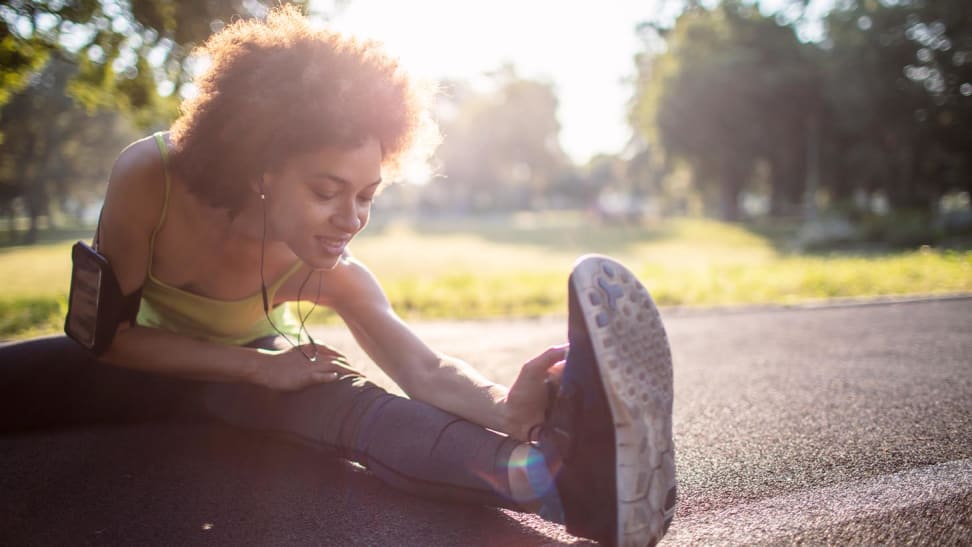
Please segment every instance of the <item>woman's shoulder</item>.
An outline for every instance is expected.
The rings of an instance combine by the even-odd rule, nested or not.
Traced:
[[[350,251],[346,251],[344,256],[333,269],[322,272],[323,276],[324,293],[335,307],[348,306],[370,306],[376,304],[382,306],[387,302],[384,292],[375,276],[363,262],[351,254]]]
[[[140,286],[145,276],[149,250],[149,237],[160,217],[165,191],[165,172],[161,154],[153,137],[149,136],[127,146],[116,159],[110,175],[99,231],[102,250],[112,263],[123,290],[127,292]]]
[[[346,251],[345,256],[331,269],[318,270],[303,261],[300,262],[301,266],[291,275],[277,293],[277,299],[281,301],[316,300],[319,304],[335,309],[350,303],[360,304],[371,301],[380,301],[382,296],[381,290],[376,279],[366,266]]]
[[[129,228],[138,227],[154,227],[162,208],[166,193],[167,179],[166,168],[161,150],[153,134],[127,145],[115,160],[110,176],[106,198],[106,207],[121,213],[116,219],[121,217]]]
[[[138,140],[125,147],[116,159],[112,169],[111,177],[109,183],[109,191],[114,183],[126,188],[147,186],[151,185],[162,186],[165,180],[165,167],[162,153],[154,134]],[[144,190],[149,188],[140,188]]]

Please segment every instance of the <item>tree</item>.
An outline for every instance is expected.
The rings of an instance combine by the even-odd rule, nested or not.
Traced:
[[[656,163],[672,165],[673,159],[690,164],[702,194],[721,194],[721,216],[735,219],[735,197],[756,160],[769,165],[772,214],[794,212],[801,199],[812,205],[818,184],[834,204],[852,203],[854,194],[883,194],[893,209],[934,212],[941,197],[948,192],[972,189],[972,160],[967,151],[972,138],[972,5],[963,0],[845,0],[823,18],[823,36],[818,43],[801,43],[794,34],[804,2],[795,0],[773,18],[762,16],[754,7],[735,0],[726,0],[708,8],[692,1],[670,29],[656,24],[640,27],[649,37],[664,38],[664,46],[638,56],[639,81],[631,109],[631,122],[649,144],[665,153]]]
[[[82,0],[72,1],[50,0],[11,0],[0,7],[0,54],[6,56],[0,86],[0,105],[25,84],[24,77],[34,72],[53,54],[76,63],[79,67],[69,87],[72,96],[90,109],[108,107],[129,113],[142,127],[170,119],[175,112],[180,94],[189,89],[195,64],[190,55],[192,48],[235,17],[259,17],[276,2],[260,0]],[[306,9],[307,0],[292,2]],[[344,3],[336,0],[335,7]]]
[[[664,35],[667,49],[659,55],[642,54],[637,60],[640,75],[630,114],[631,123],[649,144],[656,144],[668,157],[666,164],[677,158],[690,163],[702,193],[718,203],[719,216],[727,220],[739,219],[738,198],[757,161],[763,158],[771,165],[774,212],[783,212],[787,203],[799,200],[804,176],[807,120],[816,109],[816,79],[806,49],[798,41],[791,28],[781,26],[752,6],[728,0],[711,9],[692,5]]]
[[[31,243],[36,239],[39,219],[51,213],[53,208],[79,216],[88,205],[98,203],[111,162],[124,145],[134,139],[136,131],[122,115],[106,111],[88,113],[66,95],[66,88],[77,67],[54,57],[25,89],[0,109],[0,124],[7,139],[0,151],[0,209],[6,212],[13,225],[14,202],[20,202],[30,221],[30,226],[23,242]]]
[[[438,154],[448,185],[460,185],[452,193],[452,207],[464,209],[524,209],[544,200],[554,179],[561,175],[567,160],[558,140],[560,127],[556,117],[557,99],[552,86],[548,83],[520,78],[512,67],[506,66],[491,76],[493,88],[485,92],[476,92],[466,84],[451,82],[446,86],[444,107],[447,112],[439,115],[443,131],[447,137]]]
[[[67,202],[87,199],[91,177],[103,184],[111,161],[132,133],[117,113],[140,128],[163,127],[175,117],[182,92],[191,92],[191,79],[199,61],[190,57],[191,49],[233,18],[262,16],[276,2],[253,0],[36,0],[11,0],[0,5],[0,144],[0,209],[12,215],[14,201],[20,200],[31,221],[27,241],[34,239],[40,217],[50,212],[52,202],[62,209],[72,209]],[[333,0],[331,6],[337,10],[347,0]],[[306,0],[292,2],[306,9]],[[98,154],[96,159],[85,158],[85,154]]]
[[[893,208],[932,211],[943,194],[951,190],[972,190],[972,167],[967,150],[972,139],[972,7],[962,0],[904,0],[896,2],[848,2],[826,18],[826,101],[829,114],[829,137],[838,144],[824,151],[832,173],[826,185],[837,199],[847,200],[854,191],[883,192]]]

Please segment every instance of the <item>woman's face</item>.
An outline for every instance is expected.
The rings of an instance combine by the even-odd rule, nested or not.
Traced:
[[[338,263],[348,242],[367,225],[374,196],[381,182],[381,150],[378,140],[370,139],[355,148],[325,147],[313,152],[296,156],[288,160],[280,168],[264,176],[268,221],[268,237],[285,242],[298,257],[315,269],[331,269]]]

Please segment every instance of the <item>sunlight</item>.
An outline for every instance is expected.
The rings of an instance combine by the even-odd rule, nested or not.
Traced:
[[[596,7],[587,3],[568,3],[545,0],[518,2],[514,0],[497,0],[490,2],[450,2],[446,0],[428,0],[404,3],[384,0],[356,0],[330,22],[337,30],[382,41],[404,66],[418,76],[431,79],[456,78],[476,84],[485,82],[487,74],[506,64],[513,64],[521,77],[552,82],[558,92],[562,147],[575,163],[582,164],[597,153],[620,153],[630,137],[624,110],[632,91],[629,81],[634,75],[633,55],[641,48],[634,30],[636,24],[655,14],[659,2],[626,0],[606,3]]]

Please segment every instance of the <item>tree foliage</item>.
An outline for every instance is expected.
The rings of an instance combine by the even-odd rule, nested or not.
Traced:
[[[467,82],[446,83],[439,115],[445,139],[438,155],[442,163],[443,183],[454,188],[443,190],[452,209],[526,209],[544,199],[546,192],[568,163],[559,143],[560,126],[556,116],[557,102],[555,91],[549,83],[519,77],[513,67],[507,66],[492,74],[490,90],[476,91]]]
[[[826,184],[835,196],[846,198],[857,188],[867,193],[881,191],[896,209],[917,208],[929,210],[947,190],[970,189],[969,145],[972,141],[972,7],[962,0],[939,0],[932,2],[855,2],[828,15],[825,63],[825,89],[830,125],[828,133],[835,145],[828,148],[825,163],[833,171]]]
[[[815,77],[809,47],[799,43],[791,28],[779,25],[752,6],[734,2],[726,2],[713,9],[695,7],[683,13],[666,37],[667,51],[658,56],[641,56],[639,86],[630,119],[649,142],[657,144],[669,157],[684,160],[692,166],[697,183],[704,193],[715,196],[721,216],[731,220],[738,218],[738,197],[758,160],[763,159],[772,166],[772,175],[776,181],[773,201],[780,208],[794,197],[795,192],[788,182],[801,171],[806,137],[804,128],[816,105]]]
[[[691,166],[698,189],[713,198],[723,219],[738,219],[739,193],[754,180],[756,167],[762,165],[769,178],[772,213],[788,214],[817,199],[818,184],[833,203],[849,203],[855,194],[884,194],[895,209],[922,208],[929,211],[948,190],[969,189],[970,171],[968,148],[972,135],[972,9],[965,0],[848,0],[839,3],[823,20],[824,36],[818,43],[802,42],[796,33],[799,18],[762,14],[755,4],[726,0],[708,8],[692,2],[671,27],[653,27],[664,40],[663,49],[638,56],[639,80],[630,113],[631,123],[648,144],[664,152],[658,163],[684,162]],[[787,10],[799,12],[802,2],[793,2]]]
[[[3,70],[0,74],[0,105],[25,84],[26,79],[43,65],[49,55],[56,55],[77,65],[78,69],[68,88],[72,96],[90,110],[105,106],[131,115],[142,127],[170,119],[175,113],[179,97],[191,84],[194,63],[190,56],[192,48],[203,41],[214,31],[235,18],[261,16],[275,2],[257,0],[12,0],[0,7],[0,55],[4,56]],[[292,2],[306,8],[306,0]]]
[[[78,68],[55,56],[32,81],[24,92],[18,93],[0,110],[0,124],[7,138],[0,150],[0,211],[9,218],[7,225],[12,226],[17,202],[31,221],[24,242],[32,243],[37,236],[39,218],[59,212],[78,218],[84,216],[89,207],[100,202],[106,175],[114,158],[124,145],[134,139],[137,133],[128,119],[117,113],[105,110],[88,113],[67,95],[67,86]]]
[[[175,117],[182,93],[190,92],[197,61],[189,56],[194,46],[234,18],[262,16],[275,2],[254,0],[10,0],[0,5],[0,161],[0,210],[9,216],[20,210],[30,218],[29,242],[35,237],[39,217],[58,211],[77,209],[92,198],[92,184],[102,188],[111,162],[127,139],[133,138],[132,124],[140,129],[163,127]],[[306,9],[306,0],[293,2]]]

